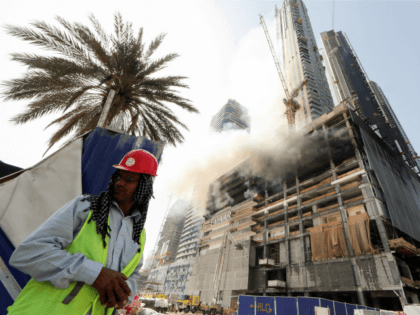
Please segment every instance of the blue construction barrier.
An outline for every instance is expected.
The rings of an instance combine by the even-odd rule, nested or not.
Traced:
[[[240,295],[239,300],[238,315],[315,315],[315,307],[324,307],[330,309],[330,315],[354,315],[354,309],[366,309],[379,311],[379,309],[372,308],[364,306],[347,303],[343,303],[320,298],[304,297],[272,297],[248,296]]]

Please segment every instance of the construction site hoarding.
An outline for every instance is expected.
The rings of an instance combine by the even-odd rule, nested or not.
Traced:
[[[380,309],[367,307],[360,305],[345,303],[318,298],[306,297],[271,297],[251,296],[239,295],[239,302],[238,315],[320,315],[323,309],[329,312],[329,315],[355,315],[355,310],[370,310],[380,312]]]

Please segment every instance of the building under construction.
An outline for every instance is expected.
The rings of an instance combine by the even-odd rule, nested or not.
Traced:
[[[153,256],[149,258],[147,264],[149,269],[151,270],[159,266],[173,262],[176,260],[178,248],[182,234],[185,221],[187,217],[187,214],[191,206],[187,201],[179,200],[173,204],[166,214],[161,227],[155,247],[153,251]]]
[[[146,285],[139,291],[153,291],[168,295],[175,294],[185,294],[194,264],[198,240],[201,235],[201,226],[203,221],[202,217],[198,215],[199,210],[186,201],[179,201],[171,207],[167,216],[165,219],[158,237],[159,237],[155,250],[156,254],[149,259],[147,278]]]
[[[345,103],[341,103],[330,112],[315,119],[303,129],[303,137],[307,143],[298,150],[295,156],[276,157],[276,163],[264,185],[258,182],[258,178],[242,176],[244,168],[253,166],[252,161],[246,161],[217,181],[218,190],[212,189],[207,216],[202,228],[203,235],[199,243],[199,249],[187,293],[200,295],[200,300],[206,303],[218,303],[229,307],[233,298],[241,294],[251,295],[302,296],[319,297],[385,309],[401,309],[401,303],[419,303],[420,281],[420,181],[414,172],[382,138]],[[257,181],[254,186],[257,198],[247,198],[246,194],[251,180]],[[243,196],[230,196],[225,194],[240,190]],[[231,204],[223,203],[227,198]],[[311,143],[315,149],[309,150]]]

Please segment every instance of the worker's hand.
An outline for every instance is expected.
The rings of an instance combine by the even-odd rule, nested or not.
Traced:
[[[128,301],[128,297],[131,295],[131,291],[125,281],[129,279],[125,275],[119,272],[103,267],[100,273],[95,281],[92,286],[97,290],[100,296],[100,301],[102,305],[106,305],[110,308],[122,309]]]

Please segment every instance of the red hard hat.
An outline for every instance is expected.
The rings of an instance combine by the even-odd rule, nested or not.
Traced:
[[[119,164],[113,166],[113,167],[124,170],[137,173],[142,173],[149,174],[153,176],[157,176],[156,172],[158,164],[156,159],[154,155],[153,155],[147,151],[143,150],[132,150],[125,155]]]

